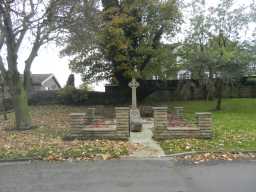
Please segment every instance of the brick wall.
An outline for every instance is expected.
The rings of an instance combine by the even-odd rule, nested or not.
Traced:
[[[182,138],[202,138],[207,139],[212,138],[213,135],[212,130],[212,114],[210,113],[196,113],[197,122],[196,127],[185,127],[169,128],[168,125],[168,108],[166,107],[154,107],[154,121],[153,138],[157,140],[169,139]]]
[[[67,140],[80,139],[104,139],[123,140],[127,140],[129,136],[129,108],[127,107],[117,107],[115,108],[116,118],[116,123],[115,128],[89,128],[85,126],[89,124],[91,123],[89,122],[94,121],[91,118],[91,114],[83,113],[74,113],[70,114],[70,123],[71,129],[69,133],[63,138]],[[90,108],[90,112],[94,111],[95,113],[95,108]],[[88,115],[90,115],[89,119]]]

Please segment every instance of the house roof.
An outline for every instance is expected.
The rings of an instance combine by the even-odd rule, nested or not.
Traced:
[[[42,85],[50,79],[53,78],[58,86],[59,86],[60,89],[61,87],[61,86],[58,81],[53,74],[31,74],[32,84],[33,85]]]
[[[44,81],[54,75],[52,74],[31,74],[32,84],[35,85],[41,85]]]

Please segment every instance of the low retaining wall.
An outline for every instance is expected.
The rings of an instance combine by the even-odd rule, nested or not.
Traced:
[[[88,123],[88,119],[86,113],[74,113],[70,114],[70,119],[71,131],[63,138],[67,140],[80,139],[101,139],[122,140],[128,140],[129,136],[129,108],[127,107],[116,107],[115,109],[116,117],[116,121],[115,125],[112,126],[115,128],[87,128]]]
[[[208,139],[212,138],[213,133],[212,132],[212,114],[210,113],[196,113],[196,117],[197,121],[196,126],[195,128],[191,127],[182,127],[172,128],[168,127],[168,108],[166,107],[154,107],[154,123],[153,138],[157,140],[171,139],[180,138],[197,138]]]

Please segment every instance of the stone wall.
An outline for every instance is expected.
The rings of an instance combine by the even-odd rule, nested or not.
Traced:
[[[171,81],[151,80],[146,81],[139,81],[141,85],[137,90],[138,98],[139,102],[141,102],[153,105],[160,102],[167,102],[171,100],[193,100],[204,99],[204,93],[202,89],[201,90],[197,81],[187,80],[192,82],[195,86],[193,88],[187,89],[186,93],[182,92],[180,88],[182,83],[183,84],[187,82],[185,81],[180,82],[176,80]],[[118,86],[110,86],[108,85],[105,92],[99,92],[89,91],[87,94],[87,99],[78,105],[107,105],[126,106],[131,103],[131,90],[129,87],[125,88]],[[244,82],[239,85],[241,86],[233,87],[225,87],[223,95],[224,98],[256,98],[256,84],[249,84]],[[30,94],[29,97],[29,103],[34,105],[55,104],[60,104],[61,101],[58,95],[58,91],[38,91]],[[76,104],[75,102],[70,104]]]
[[[207,96],[205,92],[200,86],[200,82],[197,80],[138,80],[141,86],[137,88],[138,101],[145,101],[149,104],[159,102],[163,102],[173,100],[198,100],[203,99]],[[230,86],[226,85],[223,94],[224,98],[256,98],[256,83],[252,83],[245,79],[243,79],[237,83],[235,87]],[[113,97],[122,95],[122,99],[127,103],[129,100],[131,94],[129,88],[122,87],[115,85],[113,86],[109,85],[105,87],[106,93],[109,96],[113,96]]]
[[[116,113],[116,130],[117,134],[121,136],[122,137],[128,138],[130,135],[130,127],[129,123],[130,121],[129,119],[130,115],[129,117],[130,108],[128,107],[117,107],[116,109],[115,107]]]
[[[83,129],[85,125],[86,119],[86,113],[72,113],[69,115],[70,119],[70,127],[73,129]]]
[[[206,112],[202,112],[204,113],[196,113],[197,126],[200,130],[200,134],[202,138],[211,138],[213,136],[212,125],[213,124],[212,119],[212,113]]]
[[[153,136],[155,139],[159,139],[161,138],[165,135],[167,131],[168,116],[168,107],[155,107],[153,108],[154,112],[153,111],[154,123]]]
[[[171,139],[180,138],[197,138],[208,139],[212,138],[213,134],[212,129],[212,114],[210,113],[196,113],[197,123],[195,128],[191,127],[185,127],[169,128],[168,125],[168,108],[166,107],[154,107],[154,121],[153,138],[157,140]]]
[[[127,105],[129,102],[128,97],[127,97],[121,93],[119,94],[113,94],[102,92],[89,91],[87,94],[87,98],[82,102],[79,103],[79,105],[85,105],[89,106],[94,105],[119,105],[117,106]],[[39,91],[33,92],[29,94],[29,103],[32,105],[46,105],[57,104],[61,104],[61,99],[58,93],[60,92],[54,90],[50,90],[46,91],[47,90],[43,91]],[[78,105],[78,103],[70,103],[70,105]]]
[[[184,113],[183,115],[184,111],[184,107],[174,107],[176,116],[178,117],[176,118],[183,119],[184,117]]]
[[[70,123],[71,129],[69,133],[63,138],[67,140],[80,139],[101,139],[122,140],[128,140],[130,131],[129,130],[129,108],[127,107],[116,107],[115,109],[116,117],[116,121],[115,128],[87,128],[86,125],[88,125],[88,121],[87,114],[85,113],[74,113],[70,114]]]

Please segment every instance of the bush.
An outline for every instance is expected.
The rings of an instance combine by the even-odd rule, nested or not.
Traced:
[[[55,90],[43,90],[41,91],[36,91],[29,93],[29,104],[32,105],[49,105],[60,104],[59,97],[58,98],[59,91]]]
[[[59,101],[63,104],[69,104],[67,105],[73,104],[75,105],[84,103],[87,99],[88,98],[87,94],[87,90],[83,89],[76,89],[75,87],[69,86],[64,87],[66,88],[61,89],[58,93]]]

